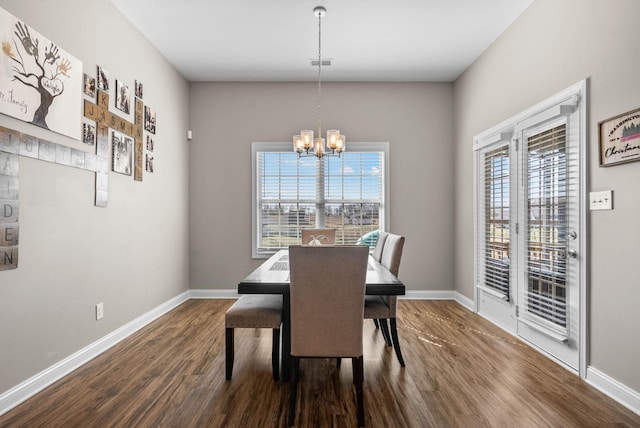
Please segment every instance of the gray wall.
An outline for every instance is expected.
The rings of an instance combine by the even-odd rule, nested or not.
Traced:
[[[94,207],[94,173],[21,157],[20,162],[20,237],[18,270],[0,271],[0,394],[40,372],[170,299],[188,290],[187,145],[185,138],[188,120],[188,84],[176,71],[107,0],[43,0],[39,1],[1,0],[0,6],[83,62],[84,71],[95,76],[97,63],[106,68],[113,78],[123,79],[133,90],[134,78],[143,81],[145,91],[143,101],[156,109],[158,120],[155,154],[156,173],[144,176],[144,182],[134,182],[131,176],[109,173],[109,204],[107,209]],[[88,147],[82,143],[0,114],[0,125],[86,151]],[[104,301],[105,318],[95,321],[95,305]]]
[[[192,288],[234,289],[239,281],[262,261],[251,259],[251,142],[290,142],[293,134],[317,124],[317,83],[190,83],[190,119],[194,137],[190,144],[190,283]],[[390,231],[407,236],[400,275],[409,290],[451,290],[453,273],[453,202],[452,85],[444,83],[325,83],[322,89],[323,126],[340,129],[350,141],[388,141],[390,145]]]
[[[473,298],[473,248],[468,242],[473,233],[473,210],[472,139],[474,135],[585,78],[589,78],[589,169],[590,190],[614,189],[614,210],[591,212],[589,238],[591,257],[589,263],[590,291],[590,365],[637,391],[640,391],[640,336],[637,329],[640,324],[640,262],[640,228],[637,223],[640,206],[640,162],[605,168],[598,167],[598,122],[633,109],[640,107],[640,58],[638,54],[640,3],[636,0],[538,0],[455,82],[456,166],[455,200],[456,204],[455,289],[469,298]]]

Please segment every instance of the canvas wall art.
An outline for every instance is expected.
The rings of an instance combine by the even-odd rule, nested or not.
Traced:
[[[83,79],[82,62],[17,18],[0,7],[0,39],[2,46],[2,53],[0,57],[0,112],[49,130],[80,140],[81,103]]]

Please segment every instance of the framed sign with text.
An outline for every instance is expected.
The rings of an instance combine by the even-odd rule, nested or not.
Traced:
[[[600,166],[610,166],[640,160],[640,108],[597,123],[598,124],[600,159]]]

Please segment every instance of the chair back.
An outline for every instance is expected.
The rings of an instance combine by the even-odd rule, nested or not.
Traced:
[[[406,237],[390,233],[389,233],[384,243],[384,246],[380,263],[396,276],[398,276],[405,238]]]
[[[302,245],[334,245],[335,243],[336,229],[301,229],[301,239]]]
[[[388,233],[383,231],[379,231],[378,238],[376,242],[376,244],[373,251],[373,257],[379,262],[381,261],[384,245],[385,242],[388,235]]]
[[[359,357],[363,355],[363,327],[364,301],[368,255],[368,246],[334,246],[328,247],[316,246],[290,246],[289,251],[290,279],[291,355],[298,357]]]
[[[397,277],[398,276],[405,238],[406,237],[390,233],[389,233],[385,241],[381,261],[380,259],[381,264]],[[397,296],[384,296],[389,310],[389,317],[394,319],[397,315]]]

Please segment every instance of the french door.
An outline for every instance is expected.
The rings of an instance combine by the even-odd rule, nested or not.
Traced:
[[[584,126],[583,98],[573,93],[557,95],[557,99],[531,113],[476,138],[476,233],[475,248],[476,308],[479,313],[520,337],[570,369],[581,373],[581,354],[584,358],[585,298],[585,219]]]

